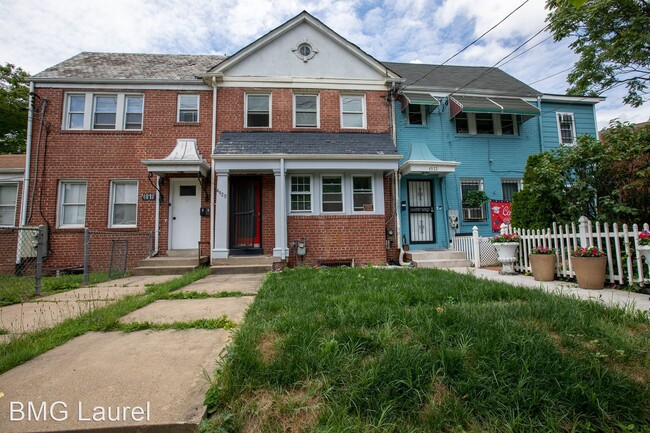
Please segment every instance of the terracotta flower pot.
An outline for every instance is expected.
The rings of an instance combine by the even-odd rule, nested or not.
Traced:
[[[578,284],[581,288],[588,289],[603,289],[604,287],[607,259],[606,257],[571,257],[571,263],[577,279]]]
[[[556,258],[555,254],[530,254],[529,259],[531,264],[533,276],[536,281],[553,281],[555,276],[556,266]]]

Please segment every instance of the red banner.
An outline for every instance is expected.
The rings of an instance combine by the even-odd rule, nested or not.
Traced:
[[[511,214],[511,201],[504,201],[492,200],[490,204],[492,225],[492,230],[495,232],[500,232],[501,223],[510,224]]]

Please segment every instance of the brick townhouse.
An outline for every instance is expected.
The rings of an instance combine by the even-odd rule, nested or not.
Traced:
[[[298,262],[308,264],[353,260],[358,264],[381,264],[396,256],[394,186],[399,157],[391,133],[392,106],[388,97],[401,78],[395,73],[304,11],[228,58],[214,56],[82,53],[29,78],[34,95],[29,127],[28,161],[24,193],[29,211],[21,216],[21,225],[46,225],[49,229],[47,269],[64,268],[82,263],[84,226],[101,233],[140,234],[152,233],[153,253],[163,256],[173,251],[193,251],[203,244],[213,260],[244,254],[271,255],[283,260],[295,256],[299,246],[306,246]],[[146,253],[145,236],[135,243],[130,268]]]

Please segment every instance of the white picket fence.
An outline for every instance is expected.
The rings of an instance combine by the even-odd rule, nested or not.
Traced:
[[[639,234],[644,230],[650,230],[648,223],[644,224],[641,229],[636,223],[631,228],[625,224],[619,228],[619,224],[593,223],[584,216],[579,219],[578,224],[559,225],[554,223],[552,228],[541,230],[530,230],[514,228],[502,224],[501,233],[517,233],[521,238],[518,262],[515,263],[515,270],[522,272],[532,272],[528,256],[530,252],[538,246],[548,247],[556,249],[557,262],[556,277],[573,278],[574,274],[570,258],[571,251],[580,247],[595,246],[604,251],[607,257],[607,281],[621,285],[632,284],[644,284],[646,276],[650,277],[650,264],[643,261],[642,256],[638,251],[639,243]],[[470,247],[465,239],[457,237],[453,244],[454,248],[459,251],[465,251],[468,259],[472,260],[476,267],[484,266],[484,259],[480,256],[486,253],[481,245],[484,238],[478,237],[478,230],[475,226],[471,244],[471,254],[466,252]],[[463,239],[457,246],[456,239]],[[487,261],[491,259],[490,255]]]
[[[478,228],[473,236],[455,236],[452,240],[452,250],[464,252],[466,259],[470,261],[476,265],[476,258],[478,257],[479,262],[477,267],[491,266],[500,264],[497,259],[498,255],[496,250],[490,241],[490,237],[482,237],[478,236]],[[475,242],[478,242],[478,248],[479,252],[478,256],[475,253]]]

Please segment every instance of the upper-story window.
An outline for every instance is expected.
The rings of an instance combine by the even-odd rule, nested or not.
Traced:
[[[490,113],[475,113],[476,131],[477,134],[495,134],[495,131],[493,115]]]
[[[424,105],[416,104],[408,104],[408,125],[424,125],[426,122],[426,113]]]
[[[560,143],[564,145],[572,145],[576,143],[575,121],[573,113],[557,113],[558,131],[559,135]]]
[[[454,120],[456,133],[462,134],[466,134],[470,132],[469,127],[469,117],[467,113],[461,112],[455,116]]]
[[[365,95],[341,95],[341,128],[366,128],[365,97]]]
[[[63,129],[70,130],[141,130],[143,124],[144,98],[143,94],[124,94],[92,93],[71,93],[66,95],[63,122]]]
[[[198,122],[199,116],[199,95],[190,95],[182,94],[178,96],[178,113],[177,118],[178,122]]]
[[[455,126],[455,130],[457,134],[484,135],[509,135],[511,136],[518,135],[517,123],[517,119],[516,115],[491,113],[471,113],[461,112],[454,117]]]
[[[314,94],[294,94],[294,127],[304,127],[319,128],[319,96]]]
[[[247,94],[245,101],[245,110],[246,114],[245,119],[245,127],[271,127],[271,94]]]

